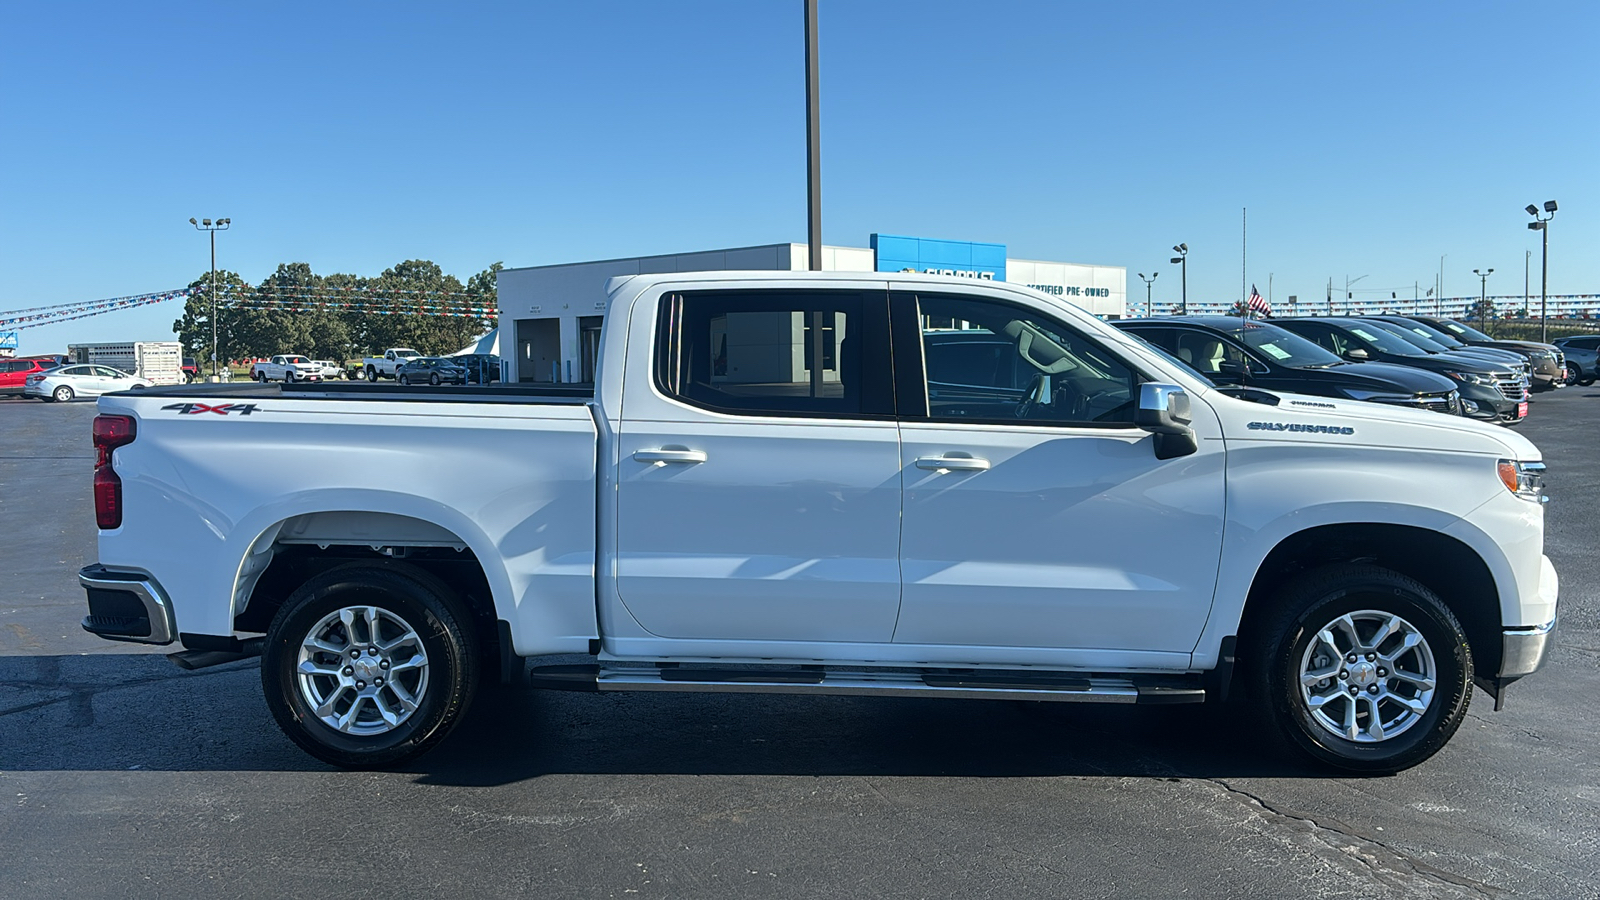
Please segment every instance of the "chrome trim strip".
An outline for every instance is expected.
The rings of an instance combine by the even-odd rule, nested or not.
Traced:
[[[1515,679],[1534,673],[1544,664],[1557,622],[1553,621],[1545,625],[1528,628],[1508,629],[1503,630],[1503,645],[1501,666],[1498,675],[1499,679]]]
[[[936,687],[925,684],[918,675],[899,673],[850,673],[845,677],[829,676],[819,683],[793,683],[726,681],[707,682],[663,681],[655,671],[602,669],[596,680],[600,691],[648,691],[878,696],[889,695],[902,697],[985,699],[1021,699],[1045,701],[1108,703],[1138,703],[1139,689],[1131,682],[1123,679],[1089,678],[1088,690],[1076,690],[1024,687],[1008,688],[986,687]]]
[[[95,589],[130,593],[141,600],[150,623],[150,634],[144,637],[113,635],[96,635],[111,640],[165,645],[172,643],[178,635],[171,603],[157,582],[151,577],[142,573],[109,570],[99,566],[91,566],[79,571],[80,585],[86,590]]]

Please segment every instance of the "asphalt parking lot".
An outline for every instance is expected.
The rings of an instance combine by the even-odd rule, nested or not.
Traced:
[[[98,640],[77,627],[85,608],[75,572],[95,558],[88,430],[95,406],[0,400],[0,897],[259,896],[848,897],[1600,897],[1600,607],[1595,510],[1600,504],[1600,386],[1539,393],[1522,432],[1541,447],[1550,466],[1547,551],[1562,577],[1561,630],[1547,669],[1513,687],[1502,713],[1480,692],[1455,740],[1429,763],[1391,778],[1341,778],[1271,754],[1245,723],[1201,708],[1103,708],[1012,702],[694,695],[559,694],[510,689],[481,697],[468,721],[440,749],[401,771],[356,774],[330,768],[301,753],[271,723],[252,661],[184,673],[153,649]]]

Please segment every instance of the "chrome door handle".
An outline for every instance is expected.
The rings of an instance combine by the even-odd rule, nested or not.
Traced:
[[[634,452],[633,457],[636,461],[644,462],[696,464],[705,462],[708,457],[704,451],[692,450],[679,450],[658,449],[654,450],[639,450]]]
[[[982,471],[990,469],[990,464],[987,459],[971,457],[936,456],[938,457],[922,457],[917,459],[915,463],[918,468],[932,470],[963,471]]]

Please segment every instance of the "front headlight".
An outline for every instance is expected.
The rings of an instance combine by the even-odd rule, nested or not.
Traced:
[[[1468,372],[1445,371],[1442,373],[1451,378],[1465,383],[1483,385],[1492,385],[1496,384],[1496,380],[1494,376]]]
[[[1528,462],[1506,459],[1500,459],[1497,464],[1499,477],[1506,488],[1520,498],[1534,502],[1541,502],[1547,499],[1543,494],[1543,477],[1546,470],[1545,464],[1541,462]]]

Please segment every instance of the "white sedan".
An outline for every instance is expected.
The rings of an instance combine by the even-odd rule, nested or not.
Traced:
[[[104,365],[79,364],[63,366],[30,376],[26,380],[24,391],[26,397],[35,397],[47,401],[69,401],[77,397],[92,397],[111,392],[152,387],[153,382]]]

